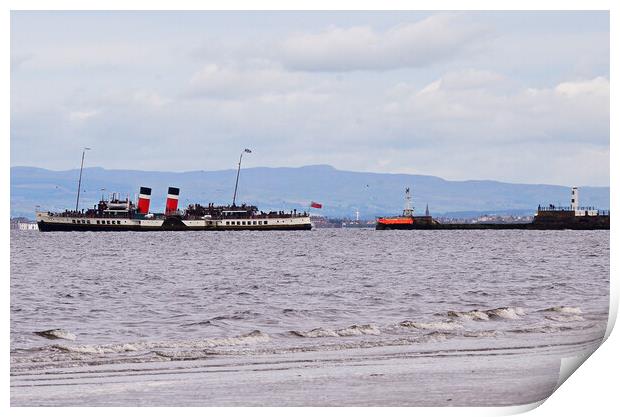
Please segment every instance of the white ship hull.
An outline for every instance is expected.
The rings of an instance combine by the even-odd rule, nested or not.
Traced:
[[[312,226],[309,216],[295,216],[248,218],[204,219],[188,220],[173,216],[152,219],[144,218],[96,217],[55,215],[47,212],[36,212],[36,220],[40,231],[181,231],[204,230],[218,231],[223,230],[310,230]]]

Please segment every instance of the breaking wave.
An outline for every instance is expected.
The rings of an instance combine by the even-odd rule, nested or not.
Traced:
[[[479,309],[459,311],[428,312],[422,316],[389,323],[343,325],[274,333],[274,338],[259,330],[228,337],[217,337],[189,340],[149,341],[131,341],[123,343],[95,344],[81,344],[66,342],[75,340],[76,336],[64,329],[52,329],[34,333],[39,336],[51,339],[65,339],[30,352],[12,352],[11,362],[14,369],[36,369],[74,363],[96,364],[208,359],[216,355],[243,355],[267,353],[288,353],[302,351],[335,350],[405,345],[421,345],[425,343],[441,343],[447,339],[458,338],[468,339],[483,338],[498,339],[505,335],[524,333],[554,333],[581,329],[585,320],[581,315],[581,309],[576,307],[558,306],[528,311],[529,320],[518,320],[527,315],[523,308],[513,306],[488,309]],[[251,318],[256,314],[250,311],[236,311],[232,314],[184,324],[188,326],[217,326],[219,320]],[[294,316],[304,315],[306,310],[284,309],[282,313]]]
[[[270,341],[270,336],[258,330],[246,334],[227,338],[213,338],[200,340],[180,341],[146,342],[139,342],[119,344],[95,345],[52,345],[54,349],[70,353],[97,354],[117,353],[141,351],[148,351],[158,349],[205,349],[229,346],[244,345],[253,344]]]
[[[543,312],[550,313],[545,315],[545,319],[557,322],[567,322],[584,321],[584,318],[579,314],[582,314],[582,310],[578,307],[556,306],[542,310]]]
[[[557,307],[553,307],[542,310],[542,311],[549,312],[553,312],[563,314],[582,314],[582,310],[580,308],[576,307],[556,306]]]
[[[72,333],[66,330],[60,329],[50,329],[52,330],[38,331],[33,333],[37,335],[49,339],[56,339],[75,340],[76,336]]]
[[[473,311],[460,312],[454,311],[450,311],[446,314],[450,317],[455,317],[465,319],[481,321],[484,320],[489,320],[489,316],[485,312],[477,310],[471,310]]]
[[[378,327],[373,324],[366,324],[364,325],[354,325],[340,329],[328,329],[320,327],[307,331],[302,331],[294,330],[289,333],[301,337],[313,338],[324,337],[341,337],[367,335],[378,335],[381,333]]]
[[[492,319],[501,319],[514,320],[518,319],[522,316],[526,315],[525,311],[519,307],[502,307],[488,310],[473,310],[461,312],[457,311],[450,311],[446,314],[451,317],[455,317],[463,319],[480,321],[484,321]]]
[[[417,322],[406,320],[399,323],[400,326],[404,327],[415,328],[421,330],[441,330],[448,331],[463,327],[461,324],[453,322],[426,322],[428,323],[421,322]]]
[[[490,318],[495,318],[508,319],[513,320],[518,319],[526,314],[522,308],[518,307],[502,307],[504,308],[499,308],[486,311]]]

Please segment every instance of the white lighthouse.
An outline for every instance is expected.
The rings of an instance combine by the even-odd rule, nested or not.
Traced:
[[[571,210],[576,212],[578,210],[579,204],[578,191],[578,187],[572,187],[571,194]]]

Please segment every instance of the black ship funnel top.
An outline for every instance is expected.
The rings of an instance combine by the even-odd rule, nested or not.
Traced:
[[[180,191],[180,189],[176,187],[169,187],[168,189],[168,193],[166,203],[166,211],[165,209],[166,214],[171,214],[177,211],[178,206],[178,202]]]

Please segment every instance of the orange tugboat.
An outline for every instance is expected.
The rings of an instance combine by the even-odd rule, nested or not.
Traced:
[[[382,217],[377,220],[376,230],[397,229],[421,229],[432,228],[440,223],[433,219],[428,212],[428,207],[424,216],[414,216],[414,208],[412,204],[411,193],[410,189],[408,186],[405,191],[405,207],[402,216],[392,217]]]

